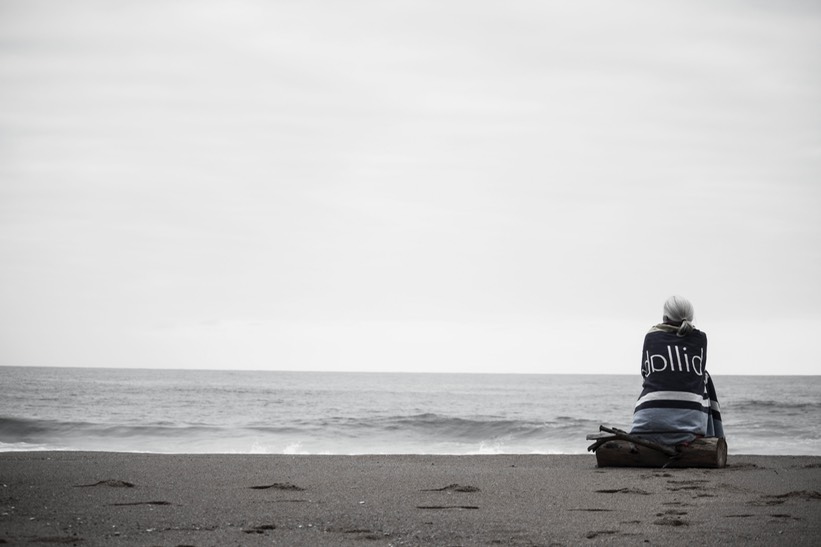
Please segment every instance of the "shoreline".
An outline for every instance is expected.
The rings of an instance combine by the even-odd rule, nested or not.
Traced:
[[[690,545],[722,543],[816,545],[821,541],[821,456],[764,456],[731,454],[725,469],[596,468],[595,455],[292,455],[120,453],[112,452],[0,452],[0,544],[149,545],[573,545],[589,543]]]

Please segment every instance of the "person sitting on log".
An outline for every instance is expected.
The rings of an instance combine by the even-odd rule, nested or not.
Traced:
[[[707,335],[693,326],[694,309],[691,303],[685,298],[673,295],[665,303],[663,309],[663,322],[652,327],[644,339],[641,373],[643,378],[643,389],[634,409],[631,434],[665,445],[685,445],[699,437],[724,437],[720,408],[712,379],[706,370],[707,346]]]

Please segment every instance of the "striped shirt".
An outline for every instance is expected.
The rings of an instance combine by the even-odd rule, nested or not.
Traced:
[[[641,373],[644,380],[643,389],[635,405],[631,433],[635,434],[666,444],[676,444],[690,441],[698,436],[724,436],[719,405],[712,380],[706,369],[707,338],[704,332],[694,329],[684,337],[677,334],[677,329],[674,325],[661,324],[652,328],[645,337],[642,355]]]

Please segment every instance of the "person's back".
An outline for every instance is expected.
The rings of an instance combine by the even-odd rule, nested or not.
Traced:
[[[664,307],[663,324],[655,325],[647,334],[644,341],[641,372],[644,379],[642,392],[635,406],[631,433],[664,444],[673,445],[688,442],[699,436],[724,436],[718,404],[710,377],[706,370],[707,346],[707,335],[693,326],[693,307],[686,299],[674,296],[667,300]]]

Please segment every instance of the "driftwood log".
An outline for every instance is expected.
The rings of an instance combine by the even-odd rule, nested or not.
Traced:
[[[588,448],[596,453],[598,467],[692,467],[721,468],[726,466],[727,456],[727,445],[725,439],[713,437],[699,438],[684,446],[674,447],[651,442],[626,433],[617,429],[601,426],[602,433],[588,436],[588,440],[597,441]]]

